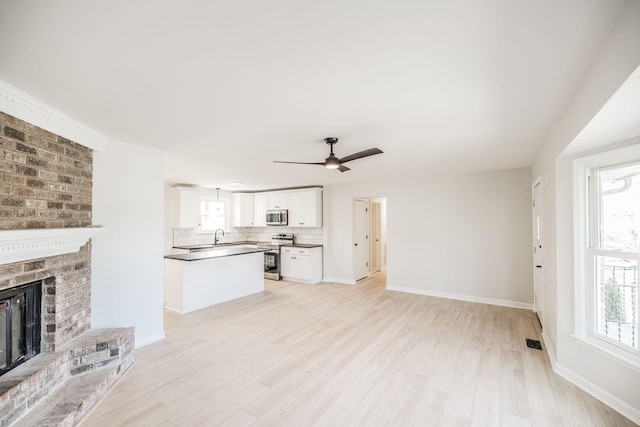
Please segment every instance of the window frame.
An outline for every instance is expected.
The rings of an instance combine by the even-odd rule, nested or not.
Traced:
[[[200,199],[200,216],[203,217],[202,210],[202,202],[220,202],[224,203],[224,224],[223,231],[226,233],[230,232],[231,228],[231,198],[224,196],[219,197],[211,195],[202,195]],[[198,230],[198,234],[211,234],[215,232],[215,229],[206,229],[201,226]],[[204,221],[200,221],[203,225]]]
[[[630,258],[638,261],[640,266],[640,254],[598,248],[595,244],[598,238],[599,227],[599,184],[594,177],[596,171],[640,161],[640,138],[630,141],[634,144],[573,159],[573,190],[574,262],[574,337],[580,342],[635,369],[640,371],[640,347],[636,350],[603,335],[597,332],[596,292],[598,287],[595,273],[596,269],[595,261],[597,256],[610,256],[616,258]]]

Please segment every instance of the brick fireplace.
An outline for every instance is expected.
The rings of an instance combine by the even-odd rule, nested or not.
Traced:
[[[41,280],[41,353],[0,377],[0,425],[28,425],[31,420],[48,420],[48,425],[73,425],[125,370],[133,362],[133,328],[98,330],[91,329],[91,262],[93,153],[91,149],[0,111],[0,291]],[[80,389],[86,390],[86,396],[77,394]]]

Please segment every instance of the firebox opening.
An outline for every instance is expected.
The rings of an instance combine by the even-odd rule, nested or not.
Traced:
[[[41,341],[41,312],[42,280],[0,291],[0,376],[40,353]]]

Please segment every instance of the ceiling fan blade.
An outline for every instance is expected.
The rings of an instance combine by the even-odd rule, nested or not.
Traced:
[[[324,166],[326,164],[323,162],[318,163],[300,162],[281,161],[272,161],[275,163],[280,163],[295,164],[299,164],[316,165],[320,165]]]
[[[351,169],[343,165],[341,165],[336,169],[339,170],[341,172],[345,172],[350,170]]]
[[[377,148],[370,148],[372,149],[365,150],[345,157],[340,159],[340,162],[343,163],[354,160],[369,156],[383,153],[383,151]]]

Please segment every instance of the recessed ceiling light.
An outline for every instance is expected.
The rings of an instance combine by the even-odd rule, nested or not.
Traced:
[[[231,182],[230,185],[239,186],[243,185],[243,182]]]

